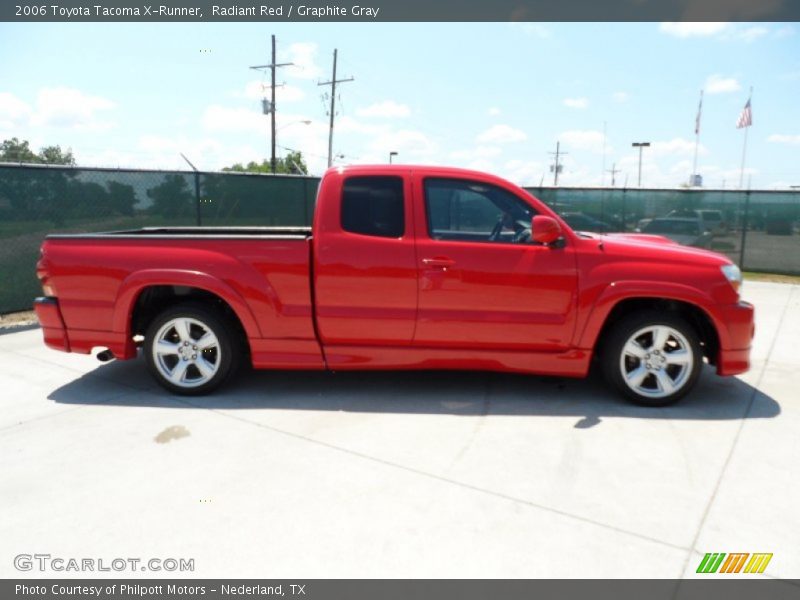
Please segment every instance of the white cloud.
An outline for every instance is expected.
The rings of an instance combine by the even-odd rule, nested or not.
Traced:
[[[525,22],[521,23],[511,23],[512,28],[522,31],[524,34],[542,39],[547,39],[553,36],[552,35],[551,31],[543,25],[539,23],[529,22]]]
[[[46,126],[69,129],[98,131],[112,127],[113,123],[103,119],[104,112],[114,108],[114,103],[106,98],[86,94],[76,89],[64,87],[40,88],[33,106],[7,92],[0,93],[0,128],[17,128],[27,126],[39,127]]]
[[[592,130],[572,130],[563,132],[556,137],[565,147],[581,150],[586,150],[598,154],[603,152],[603,145],[604,137],[602,131]],[[607,153],[612,151],[611,147],[606,147]]]
[[[322,73],[322,69],[316,64],[317,44],[308,42],[290,44],[288,50],[288,61],[294,64],[280,70],[285,71],[289,76],[302,79],[313,79],[319,77]]]
[[[464,168],[479,171],[490,173],[495,173],[497,170],[493,161],[485,158],[476,158],[460,166]]]
[[[655,157],[668,156],[689,156],[693,155],[695,147],[695,141],[679,137],[666,141],[660,141],[652,142],[650,147],[644,149],[644,154],[651,154]],[[701,143],[698,148],[698,154],[701,155],[707,154],[707,150]]]
[[[387,131],[375,137],[369,145],[369,149],[379,155],[387,154],[393,150],[401,154],[404,158],[422,157],[432,155],[437,149],[436,144],[426,135],[420,131],[410,130],[399,130],[395,131]]]
[[[364,123],[349,115],[338,117],[335,124],[337,132],[344,133],[356,133],[366,135],[377,135],[389,131],[390,127],[386,124]]]
[[[502,111],[497,107],[490,107],[487,112],[488,115],[492,116],[496,116],[500,115]]]
[[[786,25],[774,31],[774,37],[779,38],[779,39],[791,36],[795,34],[795,30],[792,26]]]
[[[546,170],[544,164],[538,161],[529,161],[518,159],[513,159],[504,164],[500,171],[500,175],[513,182],[519,185],[539,185]]]
[[[504,124],[500,124],[491,127],[480,134],[476,138],[476,142],[487,144],[501,144],[525,141],[528,137],[523,131]]]
[[[449,158],[462,161],[467,160],[484,159],[494,157],[502,153],[502,151],[499,147],[493,146],[478,146],[471,149],[454,151],[449,154]]]
[[[787,144],[794,145],[800,145],[800,134],[795,135],[787,134],[771,134],[767,139],[767,141],[775,143]]]
[[[173,169],[187,171],[191,168],[181,157],[180,153],[185,154],[199,170],[217,170],[237,162],[247,162],[251,160],[260,160],[265,157],[265,148],[258,150],[248,145],[234,144],[224,144],[214,138],[196,138],[180,135],[173,137],[149,133],[140,136],[135,144],[127,146],[124,150],[89,148],[82,148],[79,144],[74,150],[82,165],[93,166],[146,168],[157,169]]]
[[[763,26],[751,26],[737,32],[735,36],[749,43],[754,41],[759,38],[768,34],[769,33],[769,29]]]
[[[580,109],[584,109],[588,107],[589,103],[588,99],[582,97],[578,98],[566,98],[562,101],[564,105],[570,108]]]
[[[205,111],[201,120],[203,128],[207,131],[220,134],[247,134],[247,138],[258,149],[253,152],[250,146],[237,146],[248,149],[250,153],[242,156],[226,158],[219,154],[219,167],[240,161],[261,160],[268,155],[269,147],[269,138],[268,134],[269,118],[258,111],[244,108],[233,108],[216,105],[211,105]],[[278,111],[277,116],[276,131],[278,156],[284,154],[287,149],[302,151],[311,172],[318,173],[326,168],[328,124],[321,121],[315,121],[307,115]],[[348,116],[337,120],[337,131],[341,131],[340,123],[352,120]],[[234,139],[242,139],[241,135]]]
[[[407,105],[398,103],[391,100],[387,100],[379,103],[375,103],[367,107],[356,109],[356,115],[363,117],[398,118],[407,117],[412,113]]]
[[[730,23],[718,22],[662,22],[658,29],[663,33],[681,38],[696,37],[706,37],[713,36],[722,32],[730,27]]]
[[[264,127],[266,123],[266,116],[254,110],[243,108],[230,108],[217,105],[211,105],[205,111],[201,121],[204,128],[210,131],[230,132],[245,131],[253,131]]]
[[[613,94],[612,97],[613,100],[618,103],[626,103],[629,99],[629,93],[622,91],[618,91]]]
[[[102,120],[102,112],[114,108],[115,104],[109,100],[98,96],[89,95],[75,89],[63,87],[55,88],[42,88],[37,95],[36,110],[32,120],[33,124],[39,125],[89,130],[98,130],[107,129],[114,124]]]
[[[660,24],[659,28],[661,32],[680,38],[699,37],[713,37],[719,40],[728,41],[742,41],[750,43],[771,33],[771,29],[763,25],[747,25],[718,22],[665,22]],[[774,32],[775,37],[783,37],[791,34],[790,28],[784,27]]]
[[[740,83],[734,77],[724,77],[718,74],[713,74],[707,78],[704,88],[707,93],[712,94],[735,92],[741,89]]]
[[[12,94],[5,92],[0,92],[0,129],[13,129],[27,124],[30,120],[32,113],[30,106]]]

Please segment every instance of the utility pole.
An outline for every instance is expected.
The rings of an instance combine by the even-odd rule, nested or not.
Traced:
[[[616,173],[618,173],[622,171],[615,168],[615,163],[612,164],[612,169],[606,171],[610,173],[611,173],[612,178],[611,183],[611,188],[615,187],[615,177]]]
[[[558,178],[559,174],[563,167],[559,162],[559,157],[568,154],[568,153],[560,151],[560,143],[561,142],[557,141],[556,153],[551,152],[548,154],[554,155],[555,158],[554,165],[551,165],[550,169],[554,174],[554,186],[558,187]]]
[[[329,132],[328,155],[328,168],[332,167],[333,153],[333,139],[335,112],[336,84],[353,81],[354,77],[338,80],[336,79],[337,67],[337,49],[334,49],[333,60],[333,73],[331,81],[318,83],[318,86],[322,86],[331,85],[331,91],[330,121]]]
[[[642,151],[644,147],[649,147],[651,142],[634,142],[631,147],[637,147],[639,150],[638,178],[638,187],[641,188],[641,178],[642,156]]]
[[[271,37],[271,63],[267,65],[250,66],[251,69],[258,70],[270,69],[271,73],[271,100],[269,108],[269,112],[271,116],[271,171],[274,175],[276,171],[276,101],[275,97],[276,83],[276,68],[293,65],[293,62],[276,64],[276,41],[274,33]]]
[[[604,120],[603,129],[603,142],[602,157],[601,180],[601,187],[604,187],[605,181],[605,176],[606,168],[605,170],[606,162],[606,128],[607,124]],[[613,172],[612,174],[612,180],[613,178]],[[613,164],[612,167],[613,170]],[[612,185],[613,188],[613,182]]]

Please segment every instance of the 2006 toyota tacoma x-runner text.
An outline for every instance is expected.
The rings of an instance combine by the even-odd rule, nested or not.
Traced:
[[[754,329],[753,307],[739,299],[740,270],[723,255],[679,245],[662,237],[638,234],[597,235],[572,231],[550,208],[517,186],[488,174],[449,168],[382,165],[330,168],[321,180],[312,228],[159,228],[80,235],[48,235],[36,270],[45,294],[34,302],[48,347],[83,354],[102,347],[101,358],[133,359],[140,345],[152,375],[167,389],[180,394],[205,394],[226,380],[244,360],[264,369],[473,369],[584,377],[595,358],[609,382],[636,403],[665,406],[685,395],[696,382],[705,358],[721,376],[746,372]]]

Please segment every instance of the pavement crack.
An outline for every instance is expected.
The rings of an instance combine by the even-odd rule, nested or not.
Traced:
[[[487,373],[482,402],[481,417],[477,419],[468,438],[464,444],[456,454],[445,470],[445,473],[449,473],[453,467],[457,464],[466,453],[472,445],[478,434],[485,422],[489,412],[491,403],[491,395],[493,380],[493,373]]]

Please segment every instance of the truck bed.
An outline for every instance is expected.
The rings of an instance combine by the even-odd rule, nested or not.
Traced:
[[[131,351],[128,345],[130,336],[132,319],[143,292],[155,286],[174,289],[178,302],[189,289],[197,289],[222,299],[235,311],[251,342],[254,364],[281,363],[272,355],[272,346],[299,347],[294,353],[311,356],[311,367],[322,361],[312,322],[312,296],[310,288],[310,253],[311,229],[300,227],[150,227],[141,229],[94,233],[48,235],[43,245],[39,269],[40,278],[53,284],[64,323],[70,332],[70,345],[73,352],[87,352],[94,346],[112,347],[116,357],[129,357]]]

